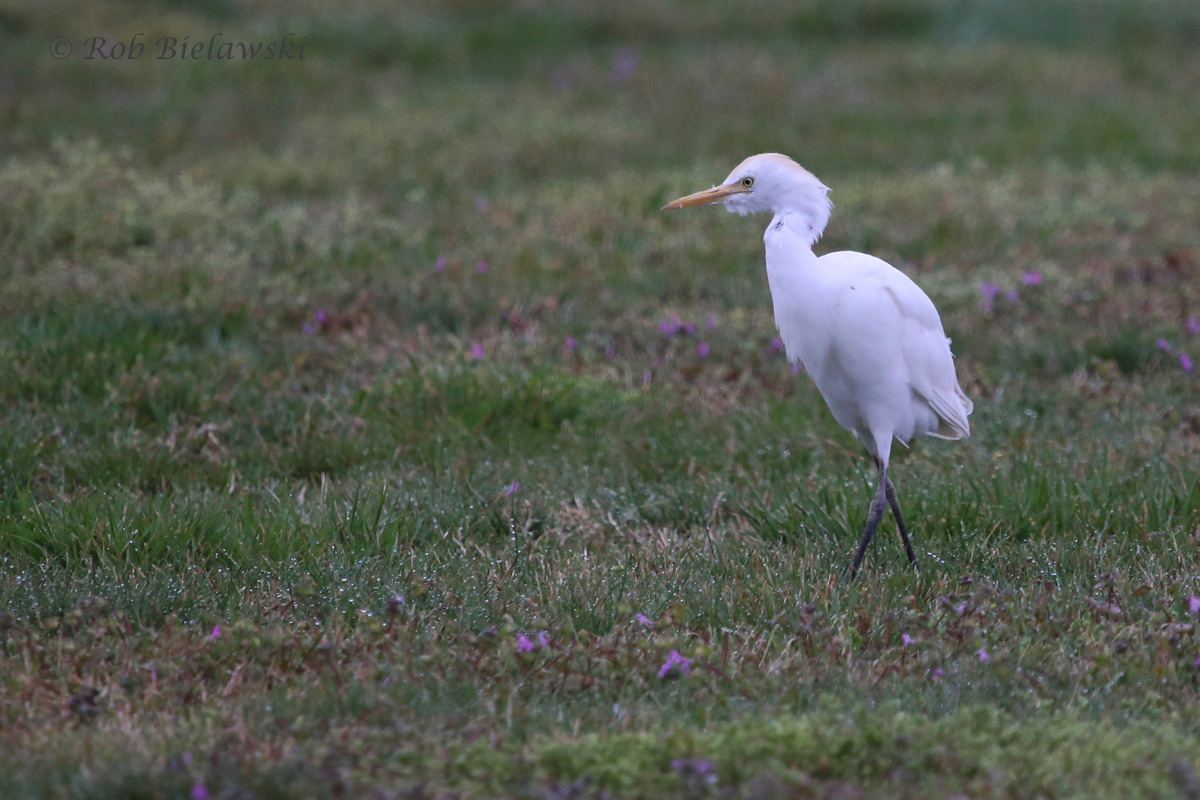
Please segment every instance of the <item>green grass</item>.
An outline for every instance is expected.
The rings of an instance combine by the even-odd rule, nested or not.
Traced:
[[[0,11],[0,461],[0,795],[27,798],[1115,797],[1200,797],[1200,653],[1193,600],[1200,592],[1200,380],[1179,358],[1200,358],[1199,314],[1200,12],[1177,0],[983,4],[944,0],[652,3],[416,3],[359,10],[224,3],[76,4],[67,15],[11,4]],[[820,248],[871,251],[907,271],[937,302],[976,409],[968,442],[923,441],[895,454],[893,472],[925,569],[915,576],[887,525],[855,584],[838,582],[865,519],[873,476],[862,451],[776,349],[757,221],[718,212],[659,213],[666,199],[713,184],[747,154],[789,152],[834,188],[835,215]],[[307,36],[304,62],[82,61],[84,38],[137,34],[245,41]],[[56,62],[46,48],[57,35],[73,40],[77,56]],[[983,282],[1001,289],[992,309],[981,308]],[[690,662],[660,676],[672,650]]]

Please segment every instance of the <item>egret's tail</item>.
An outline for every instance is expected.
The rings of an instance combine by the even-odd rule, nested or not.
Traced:
[[[950,440],[970,438],[970,427],[968,417],[973,412],[973,403],[963,392],[960,386],[956,384],[953,393],[934,388],[926,399],[939,420],[938,430],[928,433],[932,436]]]

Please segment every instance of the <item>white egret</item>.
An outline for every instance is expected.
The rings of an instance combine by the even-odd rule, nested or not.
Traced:
[[[910,563],[920,570],[887,468],[893,439],[906,443],[917,434],[949,439],[968,438],[972,403],[959,386],[950,345],[933,302],[909,277],[877,257],[847,250],[817,257],[812,248],[824,231],[832,209],[827,187],[788,156],[770,153],[751,156],[736,167],[721,185],[671,201],[663,209],[718,203],[739,214],[768,211],[774,215],[764,234],[767,274],[777,324],[789,361],[803,363],[836,420],[864,444],[878,467],[878,487],[870,506],[866,527],[846,575],[854,577],[886,507],[891,506]]]

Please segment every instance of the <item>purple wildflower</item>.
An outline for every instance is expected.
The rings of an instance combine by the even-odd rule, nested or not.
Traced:
[[[611,359],[615,356],[615,350],[611,344],[606,346],[604,352],[606,358]]]
[[[802,370],[802,365],[800,361],[793,361],[790,366],[790,372],[795,375],[801,374]]]
[[[647,628],[654,628],[654,623],[652,619],[643,613],[637,613],[635,617],[638,623]]]
[[[538,643],[539,647],[544,648],[549,648],[549,638],[547,632],[543,630],[537,634]]]
[[[303,325],[304,333],[311,334],[315,333],[319,330],[327,323],[329,318],[326,312],[322,309],[318,309],[314,315],[314,321]]]
[[[902,633],[901,637],[902,645],[907,646],[914,644],[916,640],[913,637],[906,633]]]
[[[1194,595],[1190,595],[1188,603],[1189,612],[1193,615],[1200,615],[1200,597]]]
[[[516,649],[518,653],[525,652],[531,652],[536,649],[534,643],[522,633],[517,633],[517,647]]]
[[[1192,372],[1194,367],[1193,360],[1187,353],[1181,352],[1179,356],[1180,365],[1183,370],[1187,372]]]
[[[213,628],[208,638],[211,642],[221,637],[222,633],[220,624],[216,624]]]
[[[1035,270],[1031,270],[1023,272],[1021,279],[1022,284],[1029,286],[1041,285],[1043,279],[1041,273]]]
[[[955,606],[954,611],[960,616],[964,614],[967,608],[967,604],[965,601]]]
[[[570,88],[572,81],[572,76],[568,67],[559,65],[552,72],[549,81],[551,88],[557,90],[564,90]]]
[[[206,786],[203,782],[198,782],[193,785],[191,792],[191,796],[192,800],[207,800],[210,796]]]
[[[713,762],[709,759],[699,759],[680,758],[671,760],[671,768],[684,774],[707,775],[713,771]]]
[[[1000,288],[998,284],[994,282],[983,282],[978,285],[978,292],[986,299],[994,299],[1000,292]]]
[[[718,321],[714,315],[709,315],[706,319],[706,328],[711,331],[717,329]]]
[[[577,347],[577,342],[575,338],[569,335],[564,338],[564,349],[569,350],[573,350]]]
[[[693,335],[695,331],[695,326],[694,322],[690,321],[686,321],[682,323],[682,329],[685,334],[689,335]]]
[[[489,266],[486,260],[481,259],[476,262],[475,269],[476,273],[481,274],[487,272]]]
[[[708,343],[704,341],[697,342],[697,357],[703,359],[708,357],[710,353],[710,347]]]
[[[438,255],[434,261],[433,268],[434,272],[439,273],[444,272],[448,261],[444,255]]]
[[[675,677],[689,675],[691,668],[691,659],[681,656],[677,650],[672,649],[669,653],[664,663],[658,673],[658,677],[666,677],[670,676]]]
[[[1019,302],[1019,292],[1017,288],[1013,288],[1008,290],[1005,294],[1007,300],[1014,303]]]
[[[667,336],[674,336],[679,332],[682,326],[679,316],[675,315],[669,320],[662,321],[658,325],[660,332]]]
[[[1193,316],[1189,316],[1185,323],[1185,329],[1192,335],[1200,333],[1200,320]]]
[[[1166,352],[1170,352],[1171,346],[1169,342],[1164,338],[1159,338],[1156,343],[1159,350]]]
[[[475,342],[469,350],[468,355],[471,360],[479,360],[485,358],[485,349],[483,344],[479,342]]]
[[[618,84],[625,83],[632,79],[640,62],[640,53],[633,47],[619,47],[614,56],[611,72],[611,81]]]
[[[977,655],[980,661],[983,662],[990,661],[991,657],[988,653],[985,648],[981,648],[977,651]]]
[[[780,337],[776,336],[771,340],[770,345],[772,352],[777,353],[781,352],[783,349],[783,342]]]
[[[510,497],[514,495],[519,489],[520,485],[519,481],[514,481],[506,486],[504,490],[504,494],[506,497]]]
[[[931,675],[934,680],[940,679],[945,674],[943,669],[939,667],[936,667],[931,670]]]

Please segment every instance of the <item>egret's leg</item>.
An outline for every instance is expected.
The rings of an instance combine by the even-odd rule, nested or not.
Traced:
[[[863,534],[851,564],[844,575],[844,579],[850,580],[855,576],[876,529],[887,506],[887,483],[886,470],[881,468],[877,491],[870,505],[867,523]]]
[[[909,560],[916,571],[920,572],[919,563],[911,543],[909,535],[902,517],[897,495],[894,485],[886,475],[886,469],[883,473],[886,490],[886,498],[894,516]]]

